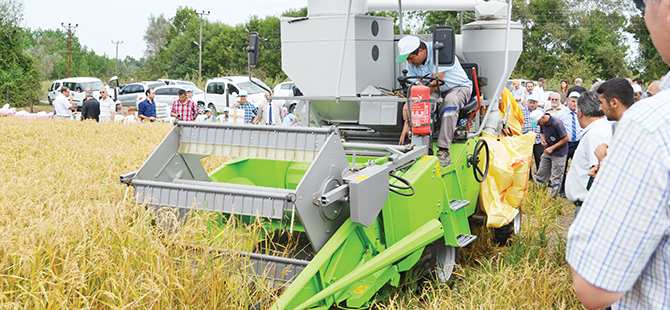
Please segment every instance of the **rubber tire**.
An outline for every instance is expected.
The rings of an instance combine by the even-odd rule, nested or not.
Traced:
[[[445,245],[445,239],[441,238],[426,246],[423,252],[422,257],[418,263],[421,265],[422,272],[421,273],[421,277],[426,278],[433,277],[439,281],[444,283],[451,279],[455,265],[459,260],[459,248]]]
[[[497,244],[502,246],[507,244],[508,239],[512,236],[520,233],[521,226],[522,220],[522,213],[520,209],[518,213],[512,221],[512,222],[507,225],[503,226],[499,228],[494,228],[494,240]]]
[[[437,261],[434,270],[438,280],[443,283],[444,283],[451,279],[456,264],[458,260],[459,249],[455,247],[445,245],[443,239],[441,239],[438,245],[437,254]]]
[[[198,108],[201,112],[202,111],[205,109],[205,104],[202,102],[198,102]]]
[[[212,112],[213,115],[216,116],[218,115],[218,111],[217,111],[215,106],[213,105],[215,104],[210,103],[208,107]]]

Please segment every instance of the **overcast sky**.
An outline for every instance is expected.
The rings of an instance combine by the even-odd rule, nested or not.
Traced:
[[[61,23],[79,24],[75,32],[81,44],[93,49],[97,54],[106,54],[111,58],[115,58],[115,46],[111,41],[124,41],[119,47],[119,58],[122,59],[129,55],[137,59],[143,56],[146,45],[142,38],[148,24],[148,17],[152,14],[157,16],[162,13],[167,18],[173,17],[179,6],[189,6],[199,11],[203,10],[211,12],[207,18],[211,21],[219,21],[232,26],[246,22],[251,15],[256,15],[262,18],[269,15],[278,15],[287,10],[301,8],[307,6],[307,0],[251,0],[197,1],[153,0],[82,1],[76,0],[48,1],[39,0],[24,0],[24,26],[33,29],[62,29]]]

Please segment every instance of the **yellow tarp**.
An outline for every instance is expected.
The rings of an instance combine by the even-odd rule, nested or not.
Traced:
[[[482,139],[486,140],[490,150],[490,161],[488,174],[480,189],[480,198],[481,206],[487,215],[487,227],[499,228],[510,223],[518,213],[518,208],[527,191],[529,169],[531,161],[531,157],[535,136],[534,131],[526,134],[499,138],[483,131]]]
[[[522,126],[524,122],[523,114],[519,105],[512,96],[510,90],[504,87],[502,95],[502,100],[499,105],[499,110],[504,121],[507,114],[510,117],[506,120],[509,127],[512,131],[513,135],[522,135]]]

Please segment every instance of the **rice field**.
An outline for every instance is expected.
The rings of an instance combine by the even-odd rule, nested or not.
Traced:
[[[131,124],[36,120],[1,117],[0,125],[0,309],[246,309],[257,301],[264,292],[248,288],[244,278],[236,275],[239,264],[234,257],[224,257],[214,253],[197,252],[187,245],[198,245],[219,248],[244,248],[254,239],[258,227],[249,227],[251,232],[235,229],[230,225],[222,231],[219,238],[204,238],[211,215],[193,215],[177,233],[170,234],[156,227],[149,212],[142,206],[123,199],[127,187],[119,183],[119,175],[137,170],[173,126],[167,123]],[[550,199],[545,188],[531,187],[522,207],[525,216],[522,234],[511,239],[506,247],[497,247],[492,241],[492,231],[483,227],[473,228],[479,238],[461,253],[461,264],[457,267],[455,280],[445,284],[411,277],[398,289],[389,290],[373,304],[372,309],[536,309],[540,308],[565,309],[582,308],[574,294],[567,264],[564,259],[565,243],[561,236],[567,228],[560,220],[572,217],[572,209],[563,201]],[[220,160],[213,159],[204,162],[208,170],[220,165]]]

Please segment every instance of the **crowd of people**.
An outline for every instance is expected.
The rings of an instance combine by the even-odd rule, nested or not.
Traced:
[[[587,309],[670,309],[670,151],[667,146],[670,139],[670,123],[667,119],[670,102],[670,77],[663,75],[660,80],[651,82],[645,91],[642,79],[614,78],[606,81],[594,80],[590,90],[586,90],[579,78],[570,89],[567,81],[562,81],[558,96],[543,98],[542,82],[538,84],[539,91],[530,85],[520,91],[517,84],[514,95],[521,103],[525,121],[524,132],[539,131],[540,156],[534,152],[537,168],[536,181],[550,184],[553,195],[563,195],[575,204],[575,219],[570,227],[567,240],[566,259],[570,267],[575,293]],[[670,2],[662,0],[646,1],[645,21],[655,47],[666,64],[670,64]],[[550,99],[549,105],[541,99]]]
[[[255,105],[247,100],[248,92],[242,89],[239,94],[239,100],[233,108],[234,112],[232,116],[226,108],[220,116],[213,115],[212,109],[203,109],[202,115],[197,103],[192,98],[194,92],[190,89],[179,89],[178,94],[178,99],[174,100],[171,106],[170,117],[184,121],[193,121],[234,123],[239,109],[244,113],[243,119],[245,124],[256,124],[280,126],[298,126],[297,117],[282,104],[273,104],[269,92],[265,92],[265,98]],[[91,119],[100,122],[108,122],[115,119],[116,112],[121,108],[121,103],[116,104],[109,94],[109,89],[106,85],[99,90],[100,96],[97,100],[90,87],[85,90],[85,99],[80,110],[82,120]],[[55,117],[65,119],[73,119],[73,113],[78,110],[68,87],[63,86],[53,103]],[[156,112],[155,95],[155,90],[151,88],[146,90],[144,99],[137,106],[137,118],[142,121],[153,122],[158,120]]]

